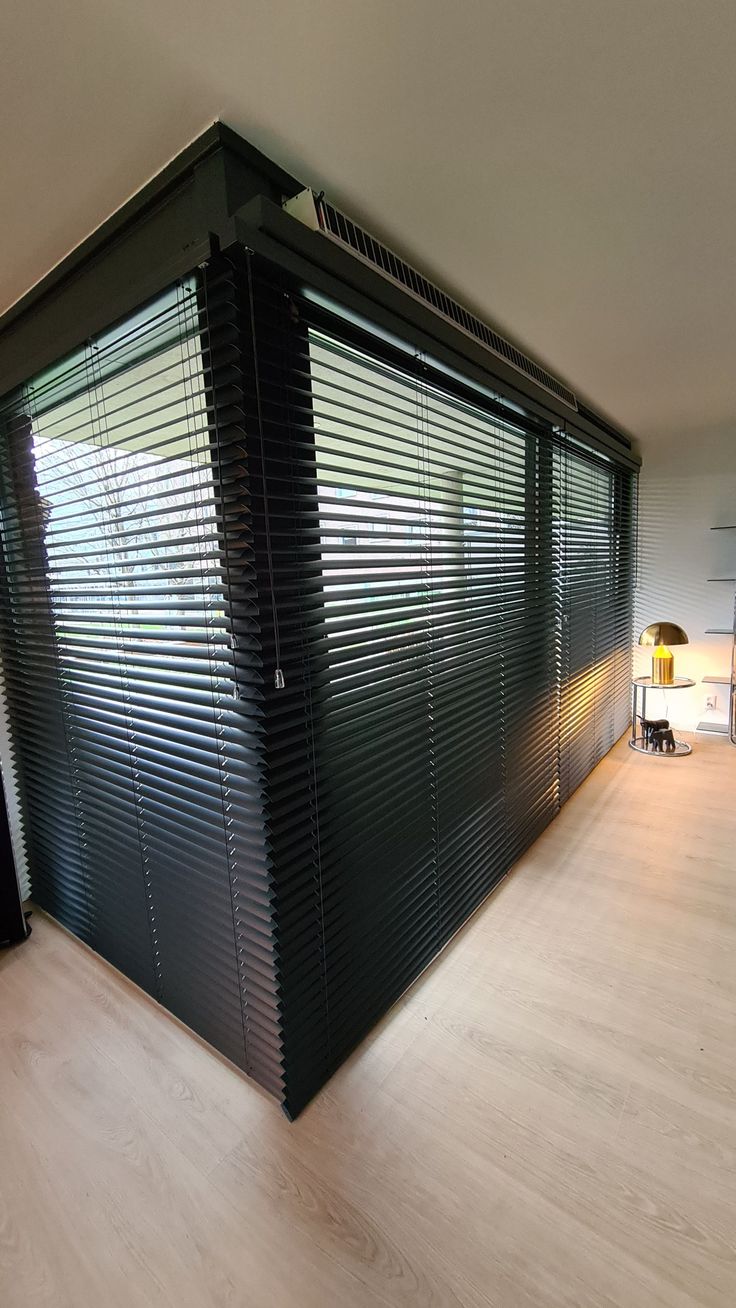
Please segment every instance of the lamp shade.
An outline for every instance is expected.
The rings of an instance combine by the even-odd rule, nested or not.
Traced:
[[[689,643],[687,634],[679,625],[669,622],[659,622],[648,625],[641,633],[638,642],[640,646],[668,646],[685,644]]]

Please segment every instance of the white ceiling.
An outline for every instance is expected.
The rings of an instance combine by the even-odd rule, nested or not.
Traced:
[[[0,249],[0,309],[10,304],[212,120],[220,117],[305,181],[327,193],[526,347],[640,438],[732,422],[736,433],[736,3],[732,0],[216,0],[5,0],[0,44]]]

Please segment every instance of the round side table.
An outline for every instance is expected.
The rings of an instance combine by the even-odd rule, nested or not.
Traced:
[[[659,751],[647,746],[645,738],[637,734],[639,717],[646,718],[646,702],[648,690],[661,690],[666,692],[693,687],[696,683],[694,679],[677,677],[669,685],[662,685],[652,681],[651,677],[639,677],[632,679],[633,696],[631,737],[628,745],[638,752],[659,758],[673,758],[687,756],[693,751],[690,744],[676,739],[674,751]],[[641,691],[641,713],[638,712],[638,700]]]

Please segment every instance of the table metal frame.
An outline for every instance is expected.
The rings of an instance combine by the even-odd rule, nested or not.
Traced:
[[[636,734],[639,718],[647,718],[646,704],[647,690],[669,691],[693,687],[697,683],[691,678],[676,678],[669,684],[652,683],[651,677],[633,678],[631,683],[633,691],[631,736],[629,740],[629,747],[650,757],[663,758],[674,758],[688,756],[692,751],[691,745],[683,741],[675,739],[675,751],[660,751],[647,747],[644,737]],[[641,714],[638,710],[638,702],[641,690]]]

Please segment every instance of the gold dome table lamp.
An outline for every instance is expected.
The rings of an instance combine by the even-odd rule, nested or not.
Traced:
[[[656,754],[660,757],[676,757],[691,754],[691,745],[675,738],[667,719],[650,719],[647,714],[647,691],[652,689],[675,690],[695,686],[694,679],[674,676],[674,658],[669,646],[689,643],[687,634],[679,625],[668,622],[659,622],[648,625],[639,636],[639,645],[652,648],[651,677],[632,678],[633,693],[631,747],[641,753]],[[638,701],[640,693],[642,701],[640,713]]]
[[[651,682],[652,686],[671,686],[675,684],[674,667],[674,658],[668,646],[688,644],[688,635],[679,625],[668,622],[658,622],[649,625],[641,632],[638,642],[640,646],[653,647],[652,659]]]

